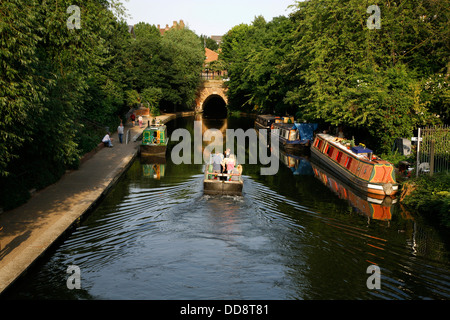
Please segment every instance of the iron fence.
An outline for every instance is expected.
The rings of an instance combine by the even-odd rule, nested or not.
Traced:
[[[201,73],[200,76],[202,80],[222,80],[227,78],[228,77],[228,73],[226,70],[222,71],[214,71],[206,70]]]
[[[419,128],[418,132],[417,153],[417,175],[425,173],[429,173],[431,175],[435,172],[449,171],[450,167],[450,126],[446,125],[438,126],[423,128]]]

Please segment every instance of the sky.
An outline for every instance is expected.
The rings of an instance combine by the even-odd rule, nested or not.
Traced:
[[[286,16],[293,10],[288,8],[291,5],[295,4],[297,0],[123,0],[122,2],[131,17],[127,19],[129,26],[141,22],[146,22],[153,25],[160,25],[163,29],[168,23],[169,27],[173,25],[173,22],[183,20],[186,26],[198,35],[223,35],[234,26],[243,23],[250,24],[256,16],[262,15],[267,21],[271,21],[275,17],[282,15]]]

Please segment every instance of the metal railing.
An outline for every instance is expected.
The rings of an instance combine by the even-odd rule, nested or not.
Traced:
[[[215,180],[215,178],[223,178],[225,177],[224,181],[238,182],[242,181],[242,176],[241,174],[237,174],[229,173],[231,174],[226,173],[208,172],[208,170],[205,170],[205,180]],[[232,180],[233,175],[238,177],[238,180]]]
[[[435,172],[449,171],[450,167],[450,126],[439,126],[423,128],[418,128],[417,155],[417,166],[416,175],[427,173],[431,175]]]
[[[228,78],[228,72],[226,71],[215,72],[211,71],[205,71],[201,73],[200,76],[202,80],[223,80]]]
[[[130,130],[132,129],[128,129],[126,135],[126,143],[127,145],[130,139]]]

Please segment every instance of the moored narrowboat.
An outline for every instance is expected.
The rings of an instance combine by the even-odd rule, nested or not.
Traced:
[[[271,141],[273,141],[274,137],[278,138],[280,147],[289,152],[304,151],[308,151],[312,141],[314,132],[317,128],[318,124],[302,123],[290,123],[278,122],[271,125]]]
[[[325,134],[317,134],[311,148],[311,155],[323,165],[333,171],[340,178],[363,192],[378,195],[393,195],[397,193],[398,189],[398,184],[395,179],[394,165],[374,155],[372,150],[368,149],[363,146],[359,146],[350,148],[341,143],[345,139]]]
[[[152,125],[143,130],[143,135],[142,142],[140,146],[140,155],[143,157],[154,156],[161,157],[165,157],[166,152],[168,143],[169,143],[169,139],[167,135],[167,127],[164,125]]]
[[[274,122],[275,124],[276,119],[278,119],[280,118],[272,115],[258,115],[255,121],[255,128],[258,132],[261,129],[265,129],[269,131],[270,131],[271,126]]]

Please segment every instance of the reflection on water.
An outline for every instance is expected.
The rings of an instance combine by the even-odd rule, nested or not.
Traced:
[[[315,177],[317,178],[340,198],[348,201],[350,205],[362,214],[366,216],[370,219],[374,219],[384,221],[391,221],[393,205],[397,203],[397,199],[389,196],[381,196],[361,193],[346,184],[335,175],[318,164],[310,163],[312,167]]]
[[[157,156],[141,156],[139,160],[142,166],[143,172],[142,171],[143,177],[147,177],[159,180],[160,179],[165,176],[165,172],[166,166],[167,161],[165,157]]]
[[[94,212],[90,215],[44,260],[8,292],[7,298],[86,299],[427,299],[450,299],[450,277],[448,235],[417,217],[411,218],[403,212],[397,203],[387,203],[359,197],[336,179],[309,162],[307,157],[288,159],[281,155],[278,175],[260,176],[260,165],[244,165],[244,187],[242,196],[204,196],[202,165],[173,164],[169,156],[164,164],[153,161],[149,163],[138,159]],[[227,122],[218,120],[203,121],[204,128],[252,128],[253,120],[243,118],[228,118]],[[66,269],[71,264],[81,268],[82,290],[68,290]],[[365,272],[371,264],[378,264],[382,273],[380,290],[369,290],[365,284],[369,275]],[[187,128],[193,135],[194,117],[174,120],[168,124],[169,135],[177,127]],[[168,155],[176,142],[171,142]]]
[[[280,161],[290,169],[294,175],[314,175],[311,165],[309,161],[309,156],[305,155],[302,156],[289,154],[282,150],[280,150]]]

